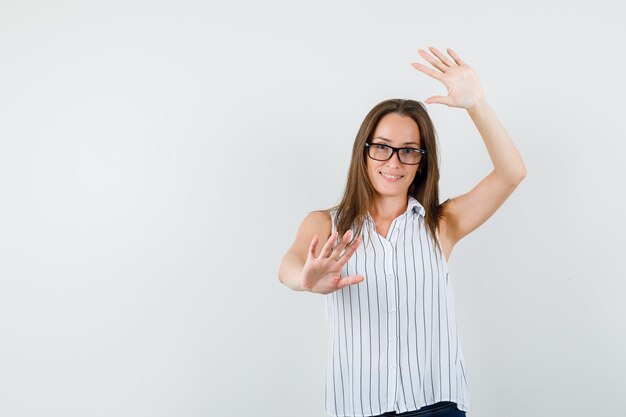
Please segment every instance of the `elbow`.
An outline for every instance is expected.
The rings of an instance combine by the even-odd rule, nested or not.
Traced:
[[[284,262],[281,262],[281,264],[278,270],[277,276],[279,283],[284,285],[288,287],[291,287],[289,278],[289,271]]]
[[[517,184],[521,183],[526,176],[527,175],[527,171],[525,167],[526,166],[523,166],[516,176],[516,180]]]
[[[279,283],[284,284],[284,282],[282,278],[283,272],[283,268],[282,261],[278,271],[277,275]]]
[[[509,171],[507,175],[506,176],[510,184],[515,187],[521,183],[526,176],[527,172],[525,167],[522,163],[522,166],[514,170]]]
[[[520,184],[526,176],[526,169],[524,168],[511,177],[512,184],[516,186]]]
[[[494,171],[494,175],[500,178],[500,180],[508,186],[515,188],[522,182],[526,175],[526,170],[523,166],[521,169],[514,171],[510,171],[505,173],[498,171],[499,172]]]

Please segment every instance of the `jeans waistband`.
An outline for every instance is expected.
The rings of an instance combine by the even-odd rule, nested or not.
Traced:
[[[448,401],[442,401],[434,404],[431,404],[423,407],[418,410],[415,410],[402,413],[390,412],[383,414],[383,416],[413,417],[417,417],[429,414],[429,413],[446,409],[456,407],[456,403]]]

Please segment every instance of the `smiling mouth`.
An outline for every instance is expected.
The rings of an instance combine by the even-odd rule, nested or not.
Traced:
[[[390,175],[385,173],[381,171],[380,172],[380,173],[383,177],[394,180],[399,179],[403,177],[402,175]]]

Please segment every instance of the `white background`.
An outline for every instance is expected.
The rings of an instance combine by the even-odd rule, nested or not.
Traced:
[[[0,416],[82,416],[322,416],[327,340],[322,296],[293,292],[277,281],[278,266],[305,214],[337,204],[345,183],[351,147],[359,125],[371,107],[386,98],[426,99],[446,92],[443,85],[410,67],[411,61],[427,64],[416,49],[451,47],[477,71],[488,100],[520,150],[529,174],[494,217],[456,246],[451,257],[459,332],[469,372],[471,417],[491,417],[616,415],[622,413],[626,371],[624,179],[625,29],[618,1],[444,2],[299,2],[113,1],[0,1]],[[465,111],[435,104],[428,106],[440,140],[442,200],[469,191],[492,167],[481,138]]]

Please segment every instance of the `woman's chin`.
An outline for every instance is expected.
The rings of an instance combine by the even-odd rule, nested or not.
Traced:
[[[408,187],[398,186],[391,186],[387,185],[383,187],[377,186],[376,190],[379,195],[385,197],[396,197],[400,195],[404,196],[408,194]]]

